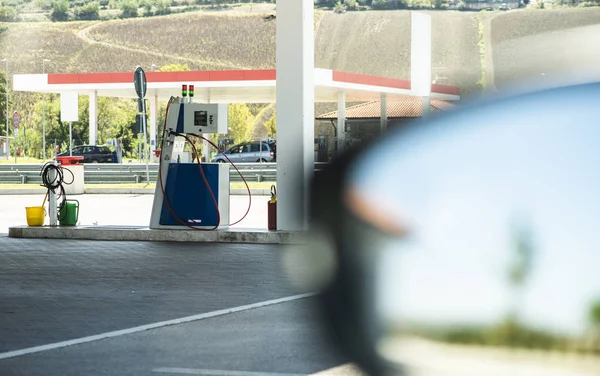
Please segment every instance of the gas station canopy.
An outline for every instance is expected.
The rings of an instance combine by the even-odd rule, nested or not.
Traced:
[[[276,101],[276,70],[226,70],[218,71],[150,72],[146,72],[148,96],[162,100],[181,95],[181,85],[195,85],[195,101],[215,103],[272,103]],[[93,94],[106,97],[137,98],[133,82],[133,71],[113,73],[38,74],[14,74],[14,91],[52,93],[77,92],[82,95]],[[358,102],[379,100],[382,93],[392,100],[396,97],[404,97],[414,94],[411,88],[411,81],[391,78],[321,69],[315,69],[314,80],[315,102],[337,102],[341,92],[345,93],[345,101],[350,102]],[[432,83],[431,98],[451,101],[460,99],[460,88]]]

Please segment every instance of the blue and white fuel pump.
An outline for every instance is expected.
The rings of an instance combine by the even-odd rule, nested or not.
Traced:
[[[190,140],[191,136],[207,136],[211,134],[226,134],[228,129],[228,104],[204,104],[190,102],[194,87],[190,87],[190,97],[185,97],[187,89],[184,85],[183,97],[172,98],[167,108],[159,165],[159,173],[151,216],[150,229],[185,229],[212,230],[229,225],[230,198],[229,164],[224,163],[204,163],[189,161],[183,157],[184,146],[187,141],[195,148]],[[196,151],[196,158],[200,158]]]

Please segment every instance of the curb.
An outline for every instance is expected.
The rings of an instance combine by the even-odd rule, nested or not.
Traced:
[[[227,229],[212,231],[176,230],[163,229],[158,230],[145,227],[133,228],[120,228],[116,226],[110,226],[53,227],[48,226],[40,227],[19,226],[10,228],[8,236],[12,238],[47,239],[101,240],[106,241],[138,241],[161,242],[188,242],[211,243],[231,243],[296,245],[304,243],[305,234],[301,232],[279,231],[270,231],[257,229],[249,230],[238,229],[232,230]]]
[[[41,194],[45,194],[47,190],[44,188],[19,188],[1,189],[0,187],[0,195],[28,195]]]
[[[85,188],[84,194],[155,194],[155,189],[153,188]],[[46,194],[46,188],[26,188],[18,189],[20,188],[2,189],[0,187],[0,195],[31,195]],[[270,196],[270,189],[250,189],[251,194],[257,196]],[[234,189],[230,189],[230,195],[235,196],[243,196],[248,194],[247,189],[241,189],[238,188]]]

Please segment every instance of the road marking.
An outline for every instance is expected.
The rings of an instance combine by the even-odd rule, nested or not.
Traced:
[[[168,368],[156,368],[152,370],[152,372],[161,373],[195,375],[218,376],[307,376],[308,374],[275,373],[261,372],[234,371],[226,370],[195,369],[189,368]]]
[[[173,325],[175,325],[192,322],[239,312],[278,304],[315,296],[317,293],[306,293],[267,301],[210,312],[179,318],[115,331],[60,342],[44,345],[27,348],[19,350],[0,353],[0,360],[66,347],[130,334]]]

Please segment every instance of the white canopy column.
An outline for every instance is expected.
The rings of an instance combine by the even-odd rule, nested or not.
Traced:
[[[429,15],[417,12],[412,12],[411,17],[411,88],[413,95],[422,96],[422,117],[428,116],[430,112],[431,87],[432,83],[431,72],[432,59],[431,50],[431,41],[432,37],[431,30],[431,16]]]
[[[346,96],[344,91],[340,90],[338,94],[337,111],[338,116],[337,123],[337,128],[336,132],[337,136],[337,153],[340,154],[344,152],[345,148],[345,130],[346,116],[345,112],[346,108],[345,100]]]
[[[309,184],[314,173],[314,21],[314,0],[277,0],[276,53],[276,106],[278,130],[277,135],[278,146],[277,151],[277,226],[278,230],[298,231],[307,229]]]
[[[387,94],[381,92],[380,97],[380,128],[381,134],[385,133],[387,130],[388,123],[387,106]]]
[[[97,109],[98,105],[97,96],[97,91],[93,90],[89,95],[89,144],[92,145],[97,145],[98,136],[97,138],[98,130],[98,114]]]

